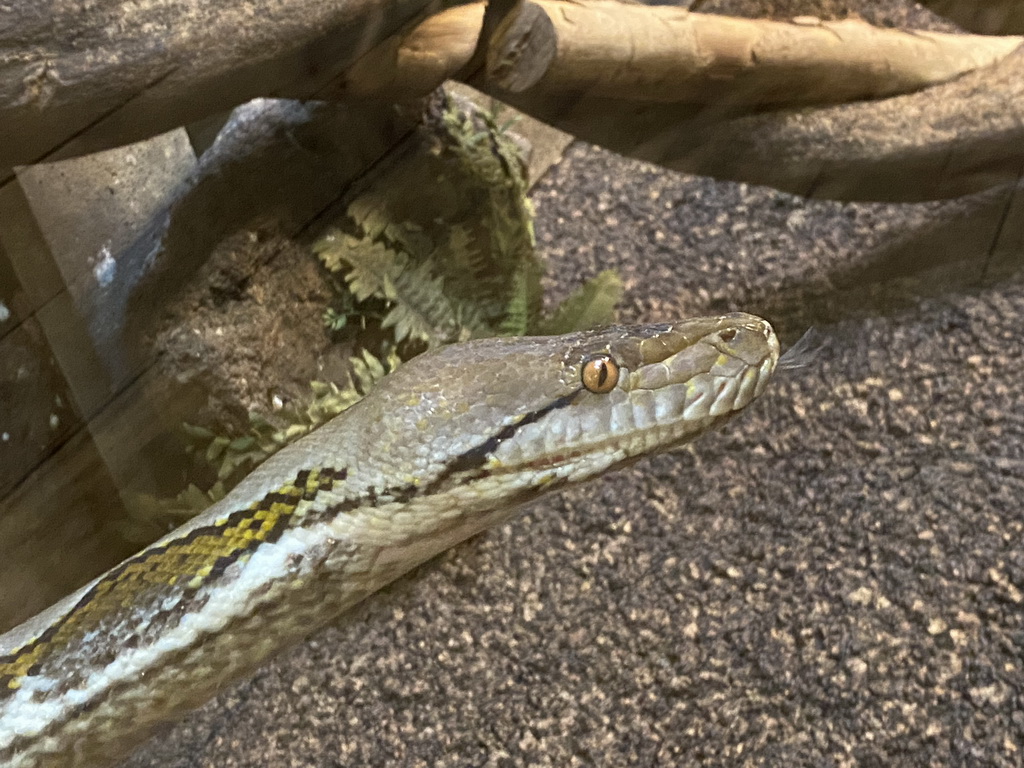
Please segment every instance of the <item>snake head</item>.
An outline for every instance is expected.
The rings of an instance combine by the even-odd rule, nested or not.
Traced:
[[[645,455],[669,449],[693,439],[738,412],[762,393],[779,360],[779,343],[769,323],[753,315],[737,313],[664,324],[616,326],[554,337],[501,338],[478,340],[433,351],[404,364],[361,404],[381,427],[372,436],[375,451],[405,471],[414,484],[435,486],[486,480],[493,485],[503,478],[509,490],[581,480]]]

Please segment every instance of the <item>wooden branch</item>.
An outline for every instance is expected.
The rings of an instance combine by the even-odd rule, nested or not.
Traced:
[[[677,9],[594,3],[582,5],[539,0],[525,4],[498,29],[489,51],[489,78],[470,79],[471,84],[531,115],[580,138],[624,154],[688,172],[769,185],[795,193],[846,200],[914,201],[963,195],[1015,179],[1024,156],[1024,123],[1010,107],[1024,102],[1024,53],[1019,39],[893,31],[871,27],[861,22],[822,23],[808,18],[794,23],[754,21],[688,14]],[[483,14],[479,5],[450,10],[393,39],[350,71],[341,95],[408,96],[458,74],[473,50]],[[785,99],[794,104],[883,94],[952,79],[913,94],[868,102],[797,110],[781,108]]]
[[[1024,172],[1024,118],[1013,106],[1024,104],[1024,52],[1022,48],[991,68],[911,94],[880,100],[807,109],[791,109],[757,113],[673,104],[646,104],[637,100],[539,96],[534,90],[518,94],[492,89],[490,94],[537,118],[585,140],[616,152],[686,172],[771,186],[802,195],[842,200],[915,201],[955,197],[1013,181]]]
[[[224,110],[259,96],[314,98],[361,55],[394,32],[435,0],[347,0],[332,2],[317,0],[223,0],[213,3],[196,0],[162,0],[158,3],[139,3],[134,0],[95,0],[84,13],[78,0],[13,0],[0,6],[0,168],[105,148],[143,138]]]
[[[921,0],[922,4],[938,14],[947,17],[966,30],[977,33],[997,35],[1024,34],[1024,4],[1019,0]]]
[[[587,97],[621,99],[643,102],[772,105],[831,103],[903,93],[946,81],[998,61],[1022,44],[1022,39],[886,30],[855,19],[827,23],[807,16],[788,22],[743,19],[695,13],[671,7],[651,7],[594,0],[584,3],[538,0],[520,4],[498,29],[488,49],[488,86],[514,92],[586,93]],[[453,8],[384,43],[349,71],[343,95],[399,98],[420,95],[460,72],[475,48],[483,15],[482,4]]]
[[[211,6],[192,0],[169,0],[141,11],[131,0],[97,0],[90,14],[77,14],[72,0],[44,5],[18,0],[0,13],[0,167],[72,154],[130,141],[198,118],[259,95],[330,98],[374,97],[387,100],[425,94],[447,77],[457,75],[545,121],[617,151],[687,171],[769,184],[797,192],[851,199],[911,200],[967,193],[1009,178],[1023,149],[1021,122],[1008,108],[1022,102],[1018,40],[886,31],[855,22],[768,22],[691,14],[673,8],[542,0],[521,5],[504,19],[488,49],[491,80],[474,80],[464,71],[480,38],[483,4],[457,7],[430,18],[407,33],[390,37],[400,25],[398,4],[382,5],[380,0],[350,0],[340,5],[312,0],[291,0],[287,18],[273,14],[274,0],[254,0],[254,13],[235,0]],[[952,78],[1003,57],[1002,64],[914,96],[810,111],[751,114],[766,107],[885,94]],[[424,7],[429,0],[414,0],[406,12]]]
[[[328,95],[334,98],[385,98],[400,101],[423,96],[439,87],[447,80],[471,76],[469,68],[478,45],[485,14],[485,3],[480,2],[454,7],[429,17],[411,29],[395,35],[382,43],[361,58],[348,72],[341,87]],[[547,17],[535,4],[527,2],[517,5],[495,32],[505,41],[509,32],[509,20],[520,27],[525,23],[530,25],[531,35],[527,44],[532,50],[543,47],[529,60],[549,62],[551,57],[543,54],[554,50],[555,38],[541,34],[542,25]],[[529,62],[522,61],[517,72],[529,71]],[[511,72],[506,74],[510,82],[517,76]]]
[[[860,20],[824,21],[806,16],[787,22],[706,15],[671,7],[648,7],[592,0],[583,5],[552,0],[536,0],[528,24],[510,18],[490,47],[489,73],[495,85],[513,91],[586,92],[589,96],[655,102],[778,104],[838,102],[904,93],[949,80],[964,73],[997,62],[1021,44],[1022,38],[997,38],[878,28]],[[547,65],[538,68],[530,41],[536,30],[552,42],[538,53],[549,58]]]
[[[476,48],[484,17],[484,2],[455,7],[429,17],[410,30],[394,36],[383,42],[356,62],[346,75],[342,88],[331,94],[334,98],[359,97],[387,98],[399,101],[426,95],[440,86],[444,81],[452,78],[469,63]]]

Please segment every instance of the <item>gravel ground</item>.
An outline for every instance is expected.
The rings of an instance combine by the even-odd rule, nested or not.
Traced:
[[[1018,766],[1024,762],[1024,514],[1024,380],[1021,376],[1024,284],[1011,269],[999,281],[980,282],[986,251],[965,240],[953,261],[925,275],[910,261],[899,280],[869,280],[873,266],[906,252],[907,240],[956,220],[973,201],[901,206],[808,202],[773,191],[672,174],[577,144],[536,189],[538,243],[549,260],[554,296],[601,269],[617,266],[628,284],[623,319],[652,321],[735,308],[765,313],[790,343],[812,324],[827,345],[809,367],[779,377],[771,391],[739,419],[680,454],[660,457],[534,505],[523,516],[438,558],[221,696],[139,751],[125,766],[148,768],[291,766]]]

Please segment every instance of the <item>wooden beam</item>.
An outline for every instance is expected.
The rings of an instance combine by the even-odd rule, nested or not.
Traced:
[[[83,153],[143,139],[262,96],[310,99],[347,70],[361,55],[427,9],[440,10],[444,6],[424,0],[272,0],[162,0],[158,3],[140,3],[133,0],[95,0],[84,13],[78,0],[16,0],[0,5],[0,168]]]

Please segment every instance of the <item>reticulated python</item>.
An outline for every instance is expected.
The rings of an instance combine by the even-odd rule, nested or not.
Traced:
[[[219,503],[38,616],[0,637],[0,765],[12,768],[105,765],[145,739],[154,726],[198,705],[269,657],[430,557],[507,517],[516,506],[554,489],[591,478],[643,456],[672,448],[701,435],[747,405],[763,391],[779,360],[779,343],[769,323],[748,314],[733,314],[660,325],[621,326],[557,337],[487,339],[450,346],[423,355],[402,366],[349,411],[269,459]]]

